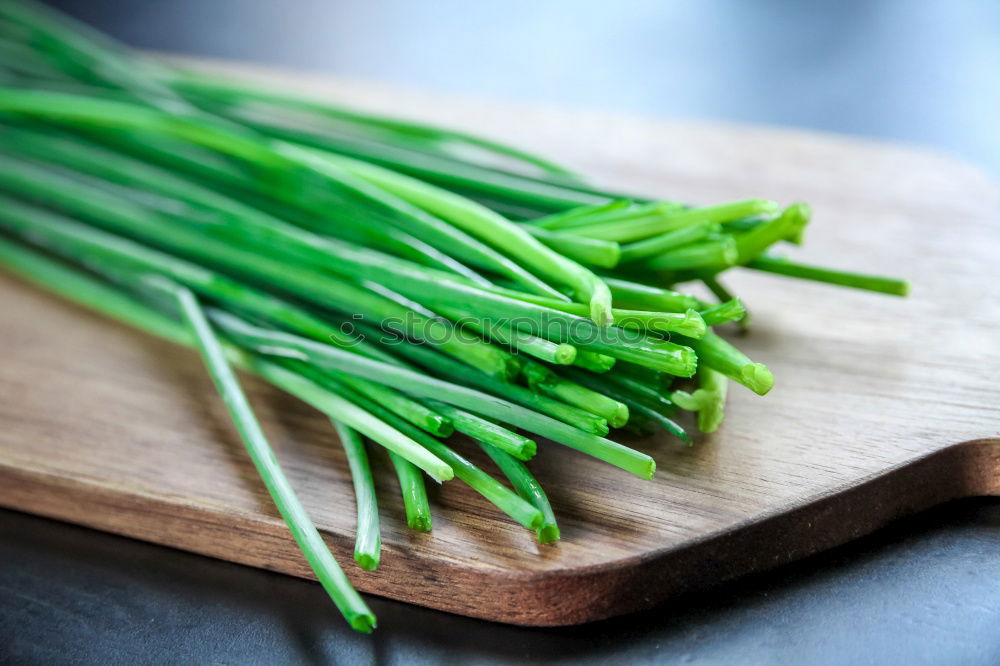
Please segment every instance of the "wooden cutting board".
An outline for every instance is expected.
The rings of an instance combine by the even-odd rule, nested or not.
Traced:
[[[561,523],[563,541],[546,547],[456,480],[433,490],[434,531],[422,535],[406,530],[396,483],[385,459],[376,456],[384,545],[381,569],[370,573],[346,567],[360,590],[466,615],[522,625],[561,625],[589,621],[652,606],[669,596],[793,560],[871,532],[894,518],[954,497],[1000,493],[1000,235],[997,187],[979,171],[949,158],[906,147],[796,131],[674,121],[480,102],[356,83],[213,65],[372,109],[462,127],[519,144],[562,161],[608,186],[706,204],[754,196],[810,202],[816,210],[802,260],[910,278],[913,296],[899,299],[742,271],[729,280],[755,313],[754,327],[738,344],[777,375],[776,388],[764,399],[735,386],[723,429],[689,449],[661,435],[632,443],[657,459],[658,475],[650,483],[546,441],[531,466],[547,489]],[[0,285],[0,505],[300,577],[311,575],[251,467],[197,356],[113,323],[3,274]],[[249,377],[244,383],[291,478],[340,561],[350,564],[355,511],[344,457],[324,416]]]

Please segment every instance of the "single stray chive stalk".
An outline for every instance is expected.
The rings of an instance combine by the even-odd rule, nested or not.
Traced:
[[[405,513],[408,527],[421,532],[429,532],[432,528],[432,519],[424,480],[419,468],[400,456],[390,451],[389,455],[398,479],[403,500]]]
[[[379,517],[374,482],[368,457],[363,440],[357,432],[336,420],[332,420],[347,459],[354,489],[357,514],[354,559],[363,570],[374,570],[379,566],[381,546]]]
[[[525,465],[503,451],[484,443],[480,443],[481,447],[497,465],[513,486],[517,494],[530,503],[542,513],[542,521],[536,530],[538,541],[543,544],[555,542],[560,538],[560,532],[554,513],[547,497],[541,486]]]
[[[765,395],[774,385],[774,376],[764,364],[754,362],[743,353],[724,339],[710,331],[702,340],[690,340],[686,341],[695,351],[704,365],[717,371],[752,390],[759,395]]]
[[[209,372],[228,408],[262,480],[317,577],[341,612],[355,630],[368,633],[375,628],[377,619],[347,579],[302,506],[279,464],[245,396],[203,311],[190,291],[174,284],[173,290],[183,316],[194,333]]]
[[[780,258],[762,256],[748,263],[746,268],[803,279],[866,290],[897,296],[907,296],[910,284],[904,280],[886,277],[854,273],[803,264]]]

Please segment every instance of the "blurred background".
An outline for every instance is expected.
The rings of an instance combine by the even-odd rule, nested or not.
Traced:
[[[795,0],[706,0],[532,1],[394,0],[339,2],[327,0],[55,0],[54,5],[135,46],[155,50],[242,60],[502,100],[543,102],[662,115],[792,126],[929,145],[1000,173],[1000,3],[995,0],[822,0],[808,3]]]

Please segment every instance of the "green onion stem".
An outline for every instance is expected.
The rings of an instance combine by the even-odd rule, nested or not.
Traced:
[[[512,484],[516,493],[540,511],[542,515],[542,521],[536,531],[539,543],[551,543],[560,539],[560,533],[552,507],[542,487],[524,464],[500,449],[485,443],[481,443],[481,448],[486,452]]]
[[[405,345],[394,348],[397,353],[433,372],[453,382],[471,385],[481,390],[557,419],[582,431],[602,436],[609,433],[607,420],[592,413],[561,401],[519,386],[496,380],[441,355],[428,348],[417,345]]]
[[[629,414],[627,406],[620,402],[562,377],[543,365],[531,362],[524,365],[523,374],[532,389],[601,417],[612,427],[622,427],[628,420]]]
[[[797,278],[866,290],[897,296],[906,296],[910,288],[908,282],[894,278],[854,273],[798,263],[784,259],[764,256],[758,258],[747,264],[746,268]]]
[[[723,374],[704,366],[698,373],[699,388],[692,393],[688,393],[684,391],[674,391],[671,395],[671,400],[683,409],[698,412],[698,428],[705,433],[716,432],[723,419],[728,386],[728,380]]]
[[[315,221],[315,216],[284,210],[285,218],[291,216],[295,223],[317,233],[311,233],[295,228],[265,212],[202,185],[172,171],[68,135],[45,133],[18,127],[0,128],[0,142],[7,150],[52,164],[57,164],[91,176],[90,182],[100,184],[97,178],[122,186],[116,193],[135,198],[141,193],[128,188],[136,188],[191,205],[184,213],[201,217],[210,211],[214,214],[206,230],[245,242],[263,244],[269,251],[285,253],[299,261],[305,260],[320,268],[330,261],[325,239],[316,234],[326,232],[352,242],[359,242],[426,265],[456,273],[483,285],[490,285],[487,280],[451,257],[396,227],[384,224],[353,224],[352,216],[342,216],[338,225]],[[175,210],[177,202],[167,202]]]
[[[474,331],[488,341],[499,343],[514,350],[554,364],[567,365],[574,361],[578,353],[575,346],[565,343],[558,343],[514,329],[506,322],[487,318],[481,318],[461,306],[447,305],[437,305],[437,312]]]
[[[732,321],[739,321],[743,319],[746,314],[746,310],[742,303],[737,297],[701,311],[701,315],[707,326],[713,326]]]
[[[268,193],[282,201],[322,211],[333,205],[358,207],[388,223],[405,225],[405,230],[479,267],[492,269],[539,293],[558,298],[562,295],[511,261],[452,226],[336,167],[325,158],[290,144],[271,141],[244,128],[203,115],[174,116],[149,108],[114,100],[42,91],[0,88],[0,111],[58,122],[96,127],[144,131],[185,140],[246,162],[253,169],[269,175],[252,181],[258,188],[269,182]]]
[[[651,385],[618,372],[612,372],[604,378],[610,386],[615,386],[632,395],[634,399],[652,409],[666,415],[671,414],[674,410],[674,405],[667,396],[663,395],[655,384]]]
[[[398,479],[403,500],[405,513],[408,527],[421,532],[429,532],[432,528],[432,519],[429,502],[423,477],[419,469],[407,460],[390,451],[389,455]]]
[[[721,226],[717,222],[703,221],[683,227],[679,229],[633,243],[628,244],[621,248],[620,262],[624,264],[648,258],[673,250],[702,239],[719,231]]]
[[[374,615],[350,583],[332,555],[298,499],[257,421],[210,325],[192,293],[185,288],[178,286],[174,290],[182,313],[191,329],[209,372],[230,412],[258,472],[275,504],[317,577],[348,622],[355,630],[367,633],[372,631],[377,623]]]
[[[565,168],[541,157],[516,148],[477,136],[438,127],[353,111],[324,101],[310,99],[287,93],[263,89],[259,86],[240,83],[205,73],[176,69],[172,73],[171,86],[183,93],[207,94],[217,99],[271,103],[292,109],[311,111],[330,118],[388,131],[403,136],[414,136],[446,145],[459,144],[475,147],[505,158],[510,158],[541,170],[546,173],[562,177],[574,177],[573,173]]]
[[[625,225],[633,225],[651,222],[662,222],[671,215],[682,211],[684,207],[674,202],[668,201],[649,202],[635,204],[629,201],[616,201],[603,206],[584,206],[559,214],[553,215],[534,221],[537,226],[549,230],[573,234],[583,229],[606,228]],[[618,240],[611,234],[613,240]]]
[[[436,436],[443,437],[450,436],[454,431],[454,425],[450,419],[397,391],[381,385],[376,382],[348,375],[342,375],[338,373],[338,379],[356,391],[381,404],[404,419],[425,431]]]
[[[759,214],[770,214],[780,209],[774,201],[755,199],[707,207],[680,209],[676,208],[668,208],[656,215],[649,215],[630,220],[617,220],[573,227],[572,233],[582,236],[625,243],[663,234],[694,224],[706,222],[723,222],[727,220]]]
[[[671,290],[646,285],[617,278],[608,277],[604,279],[611,289],[614,301],[619,307],[643,311],[674,312],[683,312],[689,309],[701,309],[701,303],[696,297]]]
[[[313,170],[347,190],[352,197],[361,199],[367,207],[364,211],[370,215],[372,207],[386,209],[385,220],[391,223],[404,225],[404,230],[417,236],[457,258],[478,267],[504,275],[530,291],[556,299],[563,298],[561,293],[516,262],[476,239],[475,235],[453,225],[396,193],[373,181],[344,168],[344,164],[335,161],[348,159],[290,144],[280,144],[276,147],[282,155]],[[463,203],[467,200],[442,190],[440,196],[454,197]],[[401,179],[406,176],[391,174]],[[325,206],[331,202],[320,202]],[[375,169],[379,167],[365,165]]]
[[[724,236],[720,238],[687,245],[659,254],[644,264],[644,268],[658,272],[694,269],[709,267],[726,267],[736,264],[738,257],[738,243],[732,236]]]
[[[486,419],[444,403],[430,401],[435,410],[449,417],[455,425],[456,430],[483,443],[488,444],[506,452],[520,460],[530,460],[536,454],[537,446],[534,441]]]
[[[519,226],[475,202],[424,182],[368,163],[343,157],[325,156],[340,167],[453,224],[516,257],[518,262],[551,281],[566,285],[581,299],[589,303],[592,318],[600,327],[612,324],[610,291],[600,278],[585,268],[548,248]]]
[[[521,224],[522,228],[548,247],[577,262],[584,265],[610,269],[625,261],[625,251],[618,242],[600,240],[551,232],[531,224]]]
[[[530,220],[530,224],[537,228],[552,231],[570,228],[576,224],[581,223],[586,224],[588,220],[609,213],[620,213],[633,210],[633,201],[625,199],[619,199],[613,201],[587,205],[581,205],[556,213]]]
[[[121,199],[86,188],[58,175],[0,159],[0,180],[7,188],[32,187],[32,196],[48,200],[131,234],[140,234],[146,238],[259,279],[268,280],[285,289],[323,305],[400,321],[413,321],[412,311],[327,274],[290,264],[209,237],[183,226],[167,224],[141,207],[126,207]],[[339,241],[330,241],[338,244],[339,252],[329,267],[349,279],[373,280],[406,296],[433,304],[468,299],[469,305],[488,310],[501,317],[518,318],[537,330],[528,332],[551,339],[550,325],[556,323],[561,335],[567,328],[595,341],[588,343],[594,351],[629,359],[642,358],[680,376],[692,375],[694,359],[689,350],[654,339],[637,339],[615,327],[586,327],[584,318],[487,291],[454,275]],[[448,333],[446,323],[430,319],[409,327],[410,332],[424,334],[424,339],[435,339],[449,353],[500,377],[510,372],[510,355],[493,346]],[[558,340],[579,346],[571,335],[570,340]]]
[[[364,443],[357,432],[338,421],[332,420],[348,462],[355,494],[357,518],[354,559],[363,570],[374,570],[379,566],[381,546],[379,518],[373,477]]]
[[[309,148],[369,162],[434,184],[470,198],[485,198],[539,211],[549,212],[565,210],[579,205],[605,202],[616,195],[593,191],[588,188],[565,181],[521,176],[440,159],[436,156],[418,153],[386,143],[378,144],[348,136],[338,135],[315,128],[304,131],[274,117],[263,119],[258,114],[250,116],[237,110],[222,110],[226,116],[271,137]]]
[[[579,350],[573,365],[580,367],[595,373],[604,373],[610,371],[615,365],[617,360],[615,357],[585,350]]]
[[[768,248],[775,243],[790,238],[800,238],[811,217],[811,208],[805,203],[796,203],[789,206],[779,215],[756,226],[748,231],[735,235],[738,256],[735,262],[741,265],[748,263],[759,256]]]
[[[763,364],[755,363],[739,350],[711,330],[702,340],[690,340],[686,341],[696,352],[700,360],[704,365],[717,371],[752,390],[759,395],[764,395],[773,387],[774,381],[773,373]]]
[[[344,422],[376,442],[410,461],[437,481],[442,482],[454,478],[454,472],[447,463],[436,457],[409,437],[359,407],[354,403],[326,390],[316,383],[280,365],[253,356],[248,362],[250,369],[277,386],[317,409],[330,417]],[[219,313],[213,312],[213,319]]]
[[[565,374],[570,378],[580,384],[602,392],[608,396],[621,402],[628,407],[630,417],[625,429],[644,430],[643,425],[658,424],[665,430],[684,442],[690,444],[692,439],[682,427],[666,415],[647,406],[644,400],[636,396],[623,386],[605,382],[603,377],[599,378],[587,373],[570,369]]]

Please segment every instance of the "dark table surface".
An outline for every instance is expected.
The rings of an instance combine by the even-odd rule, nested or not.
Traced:
[[[701,663],[1000,664],[1000,499],[954,502],[906,520],[867,538],[790,566],[675,601],[654,611],[573,629],[522,629],[492,624],[372,598],[381,626],[372,638],[348,631],[315,584],[0,509],[0,663],[485,663],[563,661],[578,663]],[[246,60],[508,100],[532,100],[661,114],[790,125],[927,144],[1000,172],[1000,3],[994,2],[618,2],[356,2],[236,0],[66,0],[54,3],[137,47]]]

